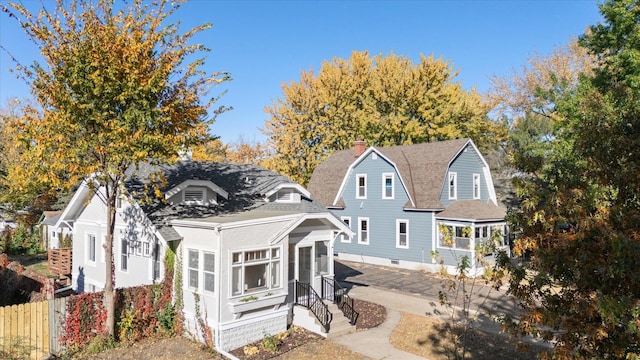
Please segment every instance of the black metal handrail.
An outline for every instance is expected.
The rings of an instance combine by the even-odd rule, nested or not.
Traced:
[[[318,320],[327,333],[329,330],[329,325],[332,319],[332,315],[328,309],[328,305],[323,302],[321,297],[317,293],[311,286],[310,284],[300,282],[296,280],[295,283],[295,304],[303,306],[312,312]]]
[[[337,304],[338,308],[342,311],[344,315],[349,321],[350,325],[355,325],[360,314],[355,310],[354,303],[354,299],[350,298],[346,291],[334,278],[322,276],[321,289],[323,299],[331,301]]]

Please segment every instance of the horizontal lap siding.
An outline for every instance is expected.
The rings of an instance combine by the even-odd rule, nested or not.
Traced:
[[[467,151],[462,151],[454,160],[450,166],[449,171],[457,173],[457,200],[469,200],[473,199],[473,174],[480,174],[480,200],[486,203],[489,199],[488,182],[484,175],[483,168],[484,164],[480,156],[470,144],[466,146]],[[440,200],[443,205],[447,206],[453,202],[448,199],[448,173],[445,178],[441,193]]]
[[[333,210],[334,214],[339,217],[351,217],[351,228],[356,234],[349,243],[345,243],[338,239],[335,243],[334,250],[338,253],[347,253],[357,255],[430,263],[431,248],[432,220],[431,213],[425,212],[407,212],[402,209],[409,200],[407,193],[403,187],[399,177],[392,165],[380,157],[372,160],[371,153],[367,158],[357,165],[348,176],[341,196],[344,200],[346,205],[345,210]],[[404,249],[396,247],[396,219],[409,220],[409,249]],[[358,244],[359,232],[358,217],[369,217],[369,245]],[[383,199],[383,173],[394,173],[394,199]],[[367,199],[356,199],[356,180],[358,174],[367,174]]]

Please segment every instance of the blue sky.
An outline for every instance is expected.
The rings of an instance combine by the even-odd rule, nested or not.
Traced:
[[[468,89],[475,87],[482,93],[489,89],[491,75],[507,75],[523,66],[532,53],[548,54],[556,46],[562,45],[583,33],[587,26],[599,22],[601,18],[595,0],[481,1],[426,1],[224,1],[190,0],[177,12],[184,29],[206,22],[213,23],[213,28],[199,35],[196,40],[211,48],[205,68],[208,72],[229,71],[233,80],[215,89],[228,91],[219,103],[235,109],[220,116],[210,130],[227,143],[242,140],[252,142],[266,139],[259,131],[267,117],[263,108],[282,96],[281,84],[299,80],[301,70],[318,70],[324,61],[330,61],[335,57],[348,58],[353,50],[367,50],[372,54],[396,54],[406,56],[418,61],[420,54],[433,55],[450,61],[459,72],[457,79]],[[38,59],[38,53],[11,18],[0,12],[0,43],[24,64]],[[0,50],[0,102],[4,105],[9,98],[30,96],[27,87],[7,70],[14,66],[4,52]],[[35,8],[40,4],[33,0],[21,0],[28,8]],[[44,1],[52,8],[52,1]]]

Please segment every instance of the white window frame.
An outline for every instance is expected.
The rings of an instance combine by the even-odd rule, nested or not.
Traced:
[[[142,242],[140,241],[136,241],[135,244],[135,255],[138,256],[142,256]]]
[[[396,222],[396,247],[399,248],[404,249],[408,249],[409,247],[409,220],[407,219],[397,219]],[[401,245],[400,240],[402,235],[400,231],[401,227],[401,224],[405,224],[405,245]]]
[[[143,248],[143,256],[148,257],[151,255],[151,250],[150,245],[152,244],[148,241],[144,241],[142,244]]]
[[[246,249],[239,251],[229,251],[231,270],[229,274],[229,292],[231,298],[239,297],[260,292],[277,290],[283,288],[283,256],[282,247],[269,247]],[[257,265],[265,265],[266,269],[265,280],[266,284],[249,289],[246,283],[246,268]],[[242,285],[239,292],[234,292],[234,269],[240,269],[239,275],[242,280]],[[249,255],[262,251],[266,251],[266,257],[257,259],[251,259]],[[273,269],[278,268],[276,279],[277,284],[274,284],[273,277]],[[238,261],[234,263],[234,256],[237,254]]]
[[[88,264],[95,265],[96,263],[96,259],[97,253],[96,255],[97,243],[97,238],[95,233],[87,233],[86,236],[86,242],[87,246],[86,251],[86,259]],[[93,241],[93,255],[91,252],[91,247]]]
[[[441,243],[442,236],[439,229],[439,225],[437,228],[437,247],[443,249],[455,250],[460,251],[473,251],[474,239],[475,232],[474,225],[466,223],[444,222],[438,222],[444,224],[452,229],[454,239],[453,240],[451,246],[447,246],[442,244]],[[457,229],[460,229],[460,231],[467,226],[471,227],[471,233],[469,237],[457,236]],[[469,244],[469,248],[465,247],[457,247],[458,239],[468,239]]]
[[[123,237],[119,239],[120,249],[120,264],[119,268],[121,272],[126,273],[128,273],[129,265],[130,241],[127,240],[126,237]]]
[[[186,264],[187,268],[187,276],[186,287],[191,290],[195,291],[199,291],[200,285],[200,275],[199,277],[200,269],[200,251],[196,249],[187,249],[187,260]],[[195,259],[196,263],[194,268],[192,261],[192,254],[195,254]],[[192,274],[195,274],[195,281],[196,283],[194,287],[192,284]]]
[[[473,198],[476,199],[480,199],[481,195],[480,182],[480,174],[473,174]]]
[[[358,244],[367,245],[370,243],[371,225],[368,217],[358,217]],[[363,231],[362,226],[363,222],[366,222],[367,226],[366,230],[367,231]],[[366,241],[361,240],[363,239],[362,233],[363,234],[364,233],[366,232]]]
[[[202,251],[202,291],[208,293],[215,293],[216,287],[215,274],[215,270],[216,258],[214,252]],[[206,269],[206,265],[205,256],[209,255],[213,256],[213,269]],[[207,275],[213,276],[213,289],[211,290],[206,289],[206,283],[207,285],[206,279]]]
[[[394,199],[395,189],[395,184],[394,173],[383,173],[382,176],[382,199]],[[386,182],[387,178],[391,180],[391,194],[387,196],[386,187]]]
[[[448,197],[449,200],[453,200],[457,199],[457,173],[455,172],[449,172],[447,185]]]
[[[347,216],[343,216],[342,218],[341,216],[341,221],[346,224],[349,228],[350,229],[352,229],[351,218],[352,217]],[[345,234],[342,234],[341,237],[341,242],[346,243],[351,243],[351,239],[349,235]]]
[[[356,199],[367,199],[367,174],[357,174],[356,177]],[[362,186],[364,194],[362,196],[360,193],[361,186],[360,185],[360,179],[364,179],[364,185]]]

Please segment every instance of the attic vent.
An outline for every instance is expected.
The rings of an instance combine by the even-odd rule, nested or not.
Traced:
[[[184,191],[184,200],[185,202],[204,203],[204,191],[201,189],[188,189]]]
[[[372,153],[372,160],[376,160],[378,158],[377,153],[373,152],[375,153]]]
[[[393,265],[399,265],[399,259],[390,259],[390,263]]]
[[[283,202],[286,201],[292,201],[292,197],[293,195],[291,191],[278,191],[277,196],[277,201]]]

